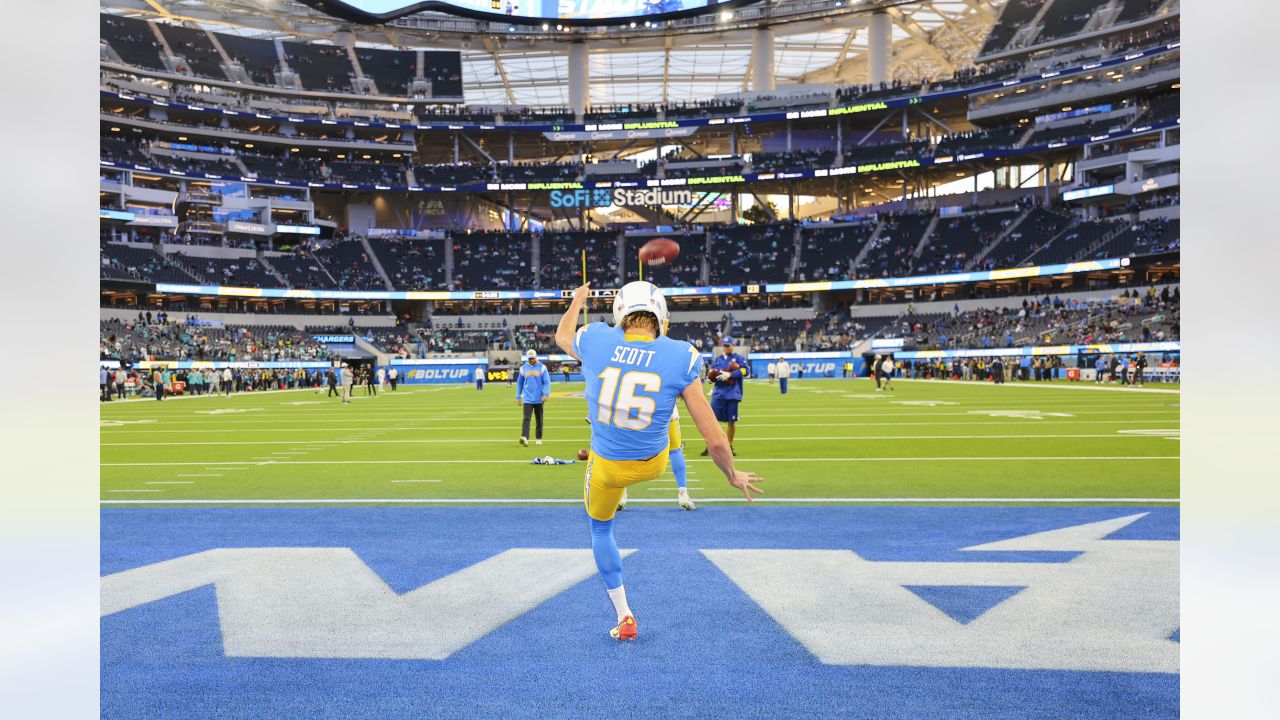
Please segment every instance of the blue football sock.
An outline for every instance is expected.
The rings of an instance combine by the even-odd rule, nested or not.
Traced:
[[[686,478],[687,464],[683,447],[670,451],[669,456],[669,461],[676,480],[677,488],[686,488]]]
[[[613,533],[613,520],[601,521],[589,517],[592,539],[592,546],[596,565],[607,589],[614,590],[622,585],[621,572],[621,557]]]

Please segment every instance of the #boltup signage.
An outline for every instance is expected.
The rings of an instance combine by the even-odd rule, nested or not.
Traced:
[[[421,359],[393,359],[387,368],[394,367],[397,371],[399,384],[460,384],[474,382],[475,371],[478,367],[483,371],[488,371],[488,358],[423,358]]]
[[[776,363],[779,357],[783,357],[790,366],[792,379],[805,378],[823,378],[840,377],[844,363],[853,359],[852,353],[845,351],[829,351],[823,352],[773,353],[752,353],[749,358],[752,376],[756,378],[767,378],[768,363]]]

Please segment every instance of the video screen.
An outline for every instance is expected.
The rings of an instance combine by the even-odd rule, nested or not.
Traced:
[[[310,4],[332,11],[351,10],[384,20],[423,10],[448,10],[450,6],[468,13],[482,13],[524,19],[567,20],[612,20],[664,15],[712,7],[728,0],[426,0],[319,0]]]

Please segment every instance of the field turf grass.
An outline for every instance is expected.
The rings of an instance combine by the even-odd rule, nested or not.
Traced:
[[[684,424],[695,513],[678,510],[671,475],[635,487],[616,527],[629,599],[642,628],[638,642],[619,644],[606,635],[615,618],[594,566],[581,498],[584,465],[531,466],[536,454],[568,459],[589,443],[580,384],[555,384],[544,447],[518,446],[519,410],[508,386],[407,386],[345,405],[310,390],[111,403],[101,407],[102,717],[111,720],[247,720],[260,718],[577,720],[852,718],[979,720],[1177,718],[1179,693],[1177,597],[1179,394],[1171,388],[1128,390],[1087,386],[898,382],[894,392],[877,392],[868,380],[796,380],[786,397],[762,380],[748,383],[737,441],[739,466],[765,475],[766,503],[747,508],[707,459],[687,413]],[[425,649],[461,637],[445,656]],[[524,553],[519,564],[500,565],[509,553]]]
[[[520,411],[507,385],[408,386],[370,398],[358,391],[350,406],[310,390],[107,403],[101,406],[101,492],[105,504],[165,501],[565,501],[580,500],[584,465],[536,466],[528,462],[541,454],[569,460],[590,441],[580,383],[556,383],[547,405],[545,446],[518,446]],[[793,380],[787,396],[762,380],[748,383],[735,443],[739,467],[764,475],[767,501],[934,499],[1129,499],[1175,501],[1178,496],[1179,393],[1167,387],[1094,389],[1091,384],[1003,385],[898,380],[893,392],[876,392],[872,381],[864,380]],[[707,502],[736,497],[709,459],[698,456],[704,446],[686,411],[683,422],[692,497]],[[674,481],[669,470],[663,478],[634,488],[632,499],[674,500]]]

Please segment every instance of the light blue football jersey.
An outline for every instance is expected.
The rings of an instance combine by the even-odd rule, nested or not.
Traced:
[[[668,446],[668,429],[678,396],[691,384],[700,378],[700,355],[689,343],[661,336],[653,340],[628,340],[621,329],[598,321],[581,328],[575,336],[574,349],[581,359],[585,378],[588,415],[592,428],[591,449],[600,457],[612,460],[644,460],[659,454]]]

